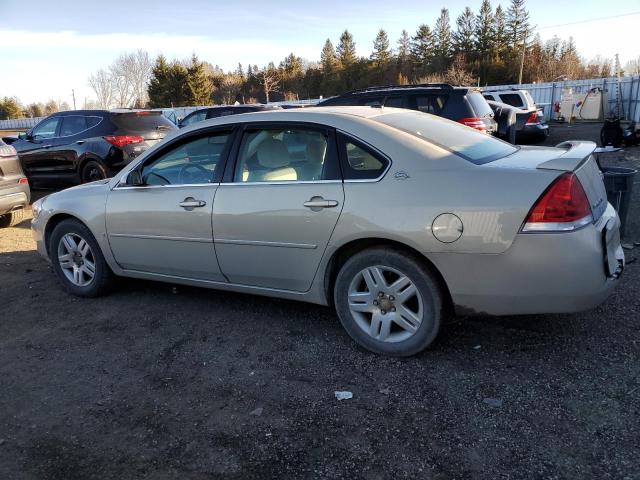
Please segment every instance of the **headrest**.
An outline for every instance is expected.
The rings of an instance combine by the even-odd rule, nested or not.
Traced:
[[[258,162],[262,167],[269,168],[280,168],[288,166],[290,162],[289,153],[285,144],[280,140],[268,138],[259,145],[256,152]]]

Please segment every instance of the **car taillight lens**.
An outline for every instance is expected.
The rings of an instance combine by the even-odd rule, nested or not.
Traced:
[[[475,129],[484,132],[482,133],[486,133],[486,126],[482,119],[474,117],[470,117],[468,118],[463,118],[458,120],[458,122]]]
[[[132,144],[140,143],[144,141],[144,138],[141,136],[121,135],[119,136],[105,136],[104,139],[116,147],[121,148],[127,145]]]
[[[20,179],[19,179],[18,183],[21,184],[28,184],[28,179],[26,178],[22,178]]]
[[[15,156],[18,154],[17,153],[14,147],[9,145],[2,145],[4,146],[0,146],[0,157],[6,157]]]
[[[521,232],[536,232],[569,231],[577,229],[589,223],[593,220],[591,208],[585,192],[577,176],[572,173],[564,173],[554,181],[546,191],[537,201],[530,211]]]
[[[534,125],[538,123],[538,117],[537,113],[531,113],[528,117],[526,123],[526,125]]]

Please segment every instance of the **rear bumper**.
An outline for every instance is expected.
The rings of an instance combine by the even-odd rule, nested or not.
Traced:
[[[16,186],[9,189],[4,189],[0,190],[0,215],[4,214],[16,209],[23,208],[29,205],[30,195],[29,185],[25,184],[17,184]]]
[[[534,125],[525,125],[522,129],[518,131],[516,137],[518,141],[528,141],[532,142],[544,140],[549,134],[549,124],[536,124]]]
[[[459,254],[435,257],[434,262],[444,276],[458,314],[482,313],[496,315],[559,313],[576,312],[593,308],[605,301],[614,287],[624,265],[624,256],[618,235],[620,223],[613,206],[609,205],[604,214],[595,224],[590,224],[577,231],[566,233],[519,234],[509,249],[502,254],[492,255]],[[614,240],[610,249],[621,267],[616,275],[610,275],[606,266],[607,252],[603,245],[603,229],[612,218],[614,223]]]

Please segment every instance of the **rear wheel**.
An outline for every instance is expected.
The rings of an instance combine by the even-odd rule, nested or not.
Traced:
[[[90,160],[84,164],[81,171],[81,183],[86,183],[103,179],[108,178],[108,170],[105,165],[98,161],[94,160]]]
[[[0,216],[0,228],[12,227],[18,224],[23,220],[24,216],[24,209],[18,209]]]
[[[335,306],[342,324],[352,338],[362,346],[374,352],[394,356],[408,356],[416,354],[428,346],[435,338],[439,330],[442,314],[442,295],[434,275],[415,258],[400,251],[377,248],[363,251],[355,255],[344,264],[337,276],[334,292]]]
[[[55,273],[65,289],[70,293],[83,297],[96,297],[109,291],[114,282],[114,275],[106,262],[98,244],[88,228],[77,220],[69,219],[61,222],[55,227],[51,235],[49,252]]]

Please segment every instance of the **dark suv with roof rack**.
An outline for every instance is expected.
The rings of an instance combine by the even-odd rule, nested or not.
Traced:
[[[37,183],[83,183],[110,177],[148,148],[158,142],[177,127],[163,115],[161,111],[121,109],[115,110],[79,110],[59,112],[44,119],[29,131],[20,135],[12,145],[18,153],[22,168],[32,184]]]
[[[449,119],[490,134],[497,134],[497,124],[493,118],[493,112],[479,89],[471,87],[457,87],[443,83],[404,85],[396,85],[372,87],[353,91],[321,101],[317,106],[374,106],[403,108],[421,111]]]
[[[208,119],[231,115],[270,110],[280,109],[281,107],[275,105],[259,104],[241,104],[239,105],[230,105],[216,106],[201,108],[192,112],[179,122],[178,125],[181,128]]]

